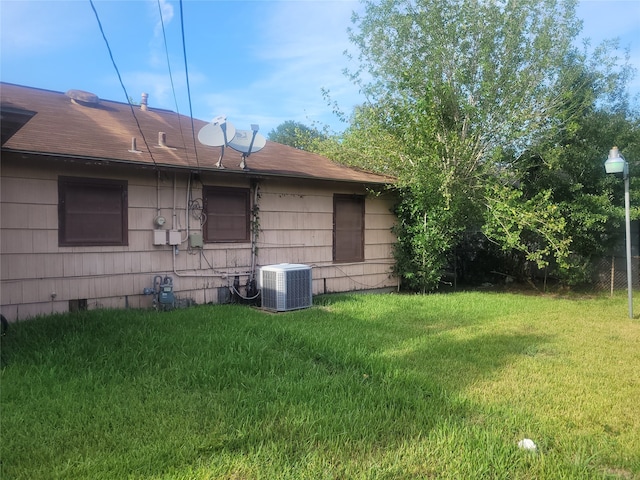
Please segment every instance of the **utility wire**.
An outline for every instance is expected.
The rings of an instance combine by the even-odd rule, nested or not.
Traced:
[[[157,164],[154,158],[151,150],[137,118],[134,109],[127,91],[114,58],[110,45],[107,39],[101,22],[97,11],[94,4],[93,0],[89,0],[91,6],[96,18],[100,30],[108,51],[111,60],[118,77],[119,81],[131,110],[132,114],[147,150],[152,160],[155,167],[157,168]]]
[[[161,4],[160,0],[157,1],[157,2],[161,25],[165,50],[166,58],[169,74],[171,86],[172,91],[174,99],[176,111],[178,115],[178,121],[180,130],[181,138],[185,149],[185,153],[188,161],[188,152],[186,146],[185,139],[177,97],[172,73],[168,49],[168,45],[167,41],[165,28]],[[198,165],[199,170],[199,164],[196,150],[196,162]]]
[[[189,77],[188,71],[186,46],[185,37],[184,23],[183,4],[183,0],[180,0],[180,7],[181,29],[182,36],[183,54],[184,61],[185,67],[185,72],[189,106],[190,112],[191,126],[194,149],[196,153],[196,161],[199,169],[199,164],[197,154],[197,149],[195,135],[195,131],[191,99]]]

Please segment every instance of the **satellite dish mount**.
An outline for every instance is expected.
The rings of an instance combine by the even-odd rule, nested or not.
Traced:
[[[242,154],[242,159],[239,166],[244,170],[248,170],[246,164],[246,160],[250,154],[261,150],[266,144],[266,138],[258,133],[259,125],[255,124],[251,124],[251,131],[239,130],[237,131],[236,136],[233,140],[229,142],[229,146]]]
[[[247,153],[243,153],[242,158],[240,165],[240,166],[243,170],[247,169],[246,164],[246,159],[251,153],[259,127],[257,124],[252,124],[251,127],[252,131],[252,135],[250,144]]]
[[[220,169],[224,169],[224,167],[222,163],[222,161],[224,154],[224,150],[228,140],[227,141],[227,136],[226,121],[220,124],[220,126],[223,134],[224,142],[221,146],[221,153],[219,158],[216,164],[216,167]]]

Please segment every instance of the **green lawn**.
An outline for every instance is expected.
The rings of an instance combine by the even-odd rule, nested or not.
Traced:
[[[243,306],[205,306],[165,313],[146,311],[94,311],[16,323],[2,340],[1,427],[1,479],[404,479],[431,478],[476,479],[640,478],[640,320],[628,320],[625,297],[568,298],[475,292],[424,296],[376,295],[346,295],[318,297],[312,309],[274,314]],[[535,453],[518,449],[518,440],[530,437],[539,447]]]

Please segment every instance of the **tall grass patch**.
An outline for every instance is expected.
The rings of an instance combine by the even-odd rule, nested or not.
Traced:
[[[565,298],[487,293],[462,293],[425,296],[375,295],[342,295],[319,297],[311,309],[274,314],[247,307],[230,305],[204,306],[164,313],[141,311],[94,311],[41,318],[14,324],[2,342],[1,441],[2,478],[262,479],[533,478],[633,478],[640,476],[640,323],[627,319],[621,298]],[[537,452],[521,451],[516,444],[522,438],[532,438],[538,446]]]

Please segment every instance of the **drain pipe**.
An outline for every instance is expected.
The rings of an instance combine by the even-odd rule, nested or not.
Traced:
[[[172,230],[176,230],[176,219],[177,215],[176,210],[176,193],[177,173],[174,172],[173,187],[173,197],[172,218]]]
[[[189,241],[190,225],[190,217],[191,183],[191,172],[188,173],[188,178],[186,194],[185,213],[186,219],[186,240]]]
[[[156,216],[159,216],[160,214],[161,209],[160,204],[160,172],[158,169],[157,173],[156,186],[156,194],[157,198],[156,201],[156,205],[157,209]]]

